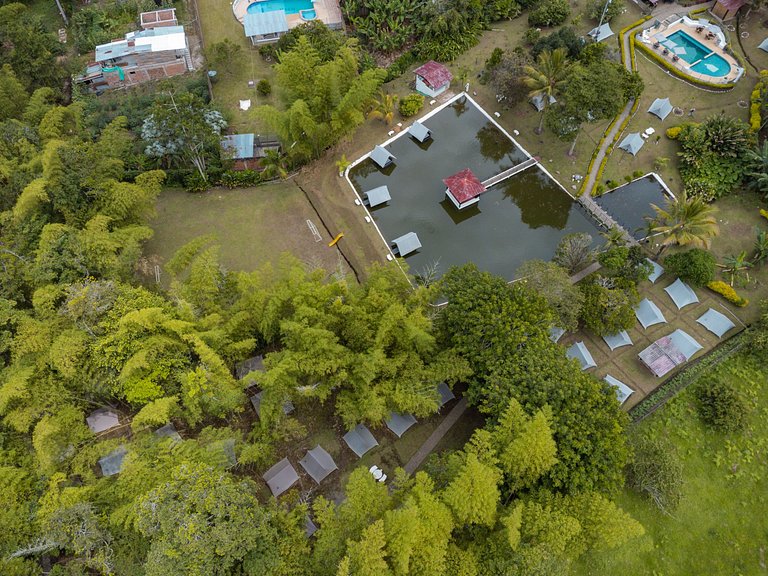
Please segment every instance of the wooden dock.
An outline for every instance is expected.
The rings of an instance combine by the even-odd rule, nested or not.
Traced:
[[[486,189],[491,187],[536,164],[538,162],[533,158],[529,158],[521,163],[510,168],[482,182],[482,183]]]

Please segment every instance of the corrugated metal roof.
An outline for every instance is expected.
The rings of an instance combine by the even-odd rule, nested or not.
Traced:
[[[288,26],[285,10],[276,10],[262,13],[246,13],[244,20],[245,35],[248,37],[280,33],[288,31]]]
[[[392,243],[397,251],[397,255],[404,257],[413,252],[421,248],[421,243],[416,233],[414,232],[410,232],[393,240]]]
[[[422,78],[427,85],[434,90],[438,89],[447,84],[454,78],[451,73],[445,66],[434,61],[429,61],[415,70],[414,73]]]
[[[431,137],[431,131],[425,126],[419,122],[415,121],[408,130],[410,135],[417,139],[418,141],[423,142]]]
[[[364,193],[369,207],[374,207],[387,202],[392,199],[391,198],[388,187],[384,185],[375,188]]]
[[[396,159],[396,157],[380,145],[376,145],[370,155],[370,157],[379,167],[384,168]]]
[[[232,159],[249,159],[254,158],[254,145],[255,135],[251,133],[249,134],[237,134],[224,136],[221,140],[221,146],[224,150],[232,152]]]
[[[97,46],[95,50],[95,61],[99,62],[132,54],[148,52],[157,52],[169,50],[182,50],[186,48],[186,38],[183,26],[169,26],[127,33],[125,39]]]

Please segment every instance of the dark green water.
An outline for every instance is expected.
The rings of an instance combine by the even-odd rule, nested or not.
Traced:
[[[651,204],[655,204],[660,207],[664,207],[669,197],[664,188],[655,177],[650,175],[624,185],[610,192],[595,198],[596,203],[612,216],[614,220],[639,240],[643,239],[646,235],[647,227],[647,219],[656,215]]]
[[[468,167],[482,181],[525,160],[527,156],[469,101],[458,101],[423,122],[432,131],[433,139],[422,145],[407,135],[402,136],[386,147],[398,160],[382,171],[369,159],[350,169],[350,179],[360,194],[381,185],[387,185],[392,198],[389,203],[371,210],[373,217],[388,242],[408,232],[417,232],[423,248],[405,258],[413,274],[421,274],[427,267],[437,263],[439,274],[444,273],[450,266],[473,262],[480,268],[512,280],[516,270],[524,261],[532,259],[551,259],[558,243],[564,235],[575,232],[586,232],[598,239],[599,230],[578,204],[542,171],[535,166],[487,190],[475,205],[460,211],[446,197],[442,179]]]

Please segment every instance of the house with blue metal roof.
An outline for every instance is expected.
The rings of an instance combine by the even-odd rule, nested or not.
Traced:
[[[288,31],[289,27],[285,10],[272,10],[274,11],[256,12],[246,12],[243,22],[245,30],[245,34],[251,41],[253,45],[258,45],[266,43],[274,42],[282,35]]]

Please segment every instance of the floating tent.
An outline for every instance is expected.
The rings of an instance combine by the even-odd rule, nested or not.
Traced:
[[[545,94],[537,94],[530,99],[531,103],[538,112],[542,112],[545,107]],[[557,102],[556,98],[550,94],[548,100],[550,105]]]
[[[399,237],[392,241],[392,249],[399,257],[404,257],[421,248],[420,240],[415,232],[411,232]]]
[[[640,360],[658,377],[663,376],[679,365],[689,360],[702,346],[694,339],[682,330],[678,329],[671,334],[657,340],[638,354]]]
[[[634,156],[641,149],[645,142],[645,140],[641,137],[640,133],[631,133],[624,138],[618,147]]]
[[[765,38],[758,46],[758,48],[766,52],[768,52],[768,38]]]
[[[725,315],[711,308],[696,320],[696,321],[710,331],[720,338],[727,332],[733,328],[735,328],[735,324]]]
[[[664,268],[660,265],[654,261],[650,259],[645,260],[652,266],[652,270],[648,278],[649,282],[655,283],[658,278],[664,273]]]
[[[455,399],[455,395],[449,387],[445,382],[440,382],[437,387],[437,391],[440,396],[439,408],[441,408],[446,404],[452,400]]]
[[[425,126],[418,121],[416,121],[408,128],[408,133],[417,140],[422,143],[431,138],[431,131]]]
[[[582,340],[573,345],[566,351],[566,355],[568,358],[577,359],[581,365],[583,371],[597,366],[588,350]]]
[[[664,289],[676,305],[678,309],[682,309],[685,306],[699,302],[698,298],[693,290],[688,285],[678,278],[676,281]]]
[[[269,469],[263,476],[264,480],[268,485],[274,497],[278,497],[292,486],[299,478],[298,474],[287,458],[284,458]]]
[[[554,326],[549,329],[549,337],[552,342],[557,343],[561,337],[565,334],[565,330],[556,326]]]
[[[250,397],[250,400],[254,409],[256,412],[258,417],[261,418],[261,412],[260,414],[262,399],[263,401],[263,391],[261,391],[256,394]],[[295,407],[289,398],[283,404],[282,408],[285,415],[287,415],[293,412]]]
[[[591,30],[588,34],[595,42],[599,42],[610,37],[614,35],[614,33],[610,27],[609,23],[605,23]]]
[[[90,430],[95,433],[100,433],[119,426],[119,416],[114,412],[104,408],[100,408],[91,413],[86,419],[87,424]]]
[[[611,350],[615,350],[617,348],[625,346],[631,346],[633,343],[628,334],[625,330],[621,330],[621,331],[613,335],[607,336],[603,336],[603,339],[608,346],[609,346]]]
[[[649,113],[656,115],[659,119],[663,121],[672,111],[673,107],[669,99],[670,98],[657,98],[651,105],[648,110]]]
[[[387,186],[383,185],[375,188],[364,193],[364,203],[369,207],[375,207],[391,200],[391,197]]]
[[[344,434],[342,438],[348,446],[358,457],[362,457],[367,452],[376,446],[378,446],[378,442],[367,427],[362,424],[358,424],[356,427]]]
[[[619,380],[608,374],[604,378],[605,381],[614,387],[620,404],[624,403],[634,391],[628,386]]]
[[[385,168],[397,158],[380,145],[376,145],[369,157],[381,168]]]
[[[312,478],[319,484],[330,474],[338,468],[330,454],[317,444],[313,449],[308,451],[306,455],[301,459],[299,463]]]
[[[128,452],[126,446],[120,446],[100,459],[98,462],[102,472],[102,475],[106,477],[118,474],[122,469],[125,457]]]
[[[181,441],[181,437],[175,428],[173,424],[169,422],[165,425],[155,431],[154,433],[157,437],[162,438],[170,438],[176,441]]]
[[[667,322],[660,310],[653,302],[646,298],[641,301],[635,309],[635,314],[638,320],[645,329],[656,324]]]
[[[411,427],[417,422],[416,418],[410,414],[391,413],[389,420],[386,421],[386,426],[399,437],[400,437]]]
[[[251,372],[261,372],[265,371],[264,363],[264,359],[262,355],[256,355],[240,362],[235,365],[235,375],[237,379],[241,379]]]

